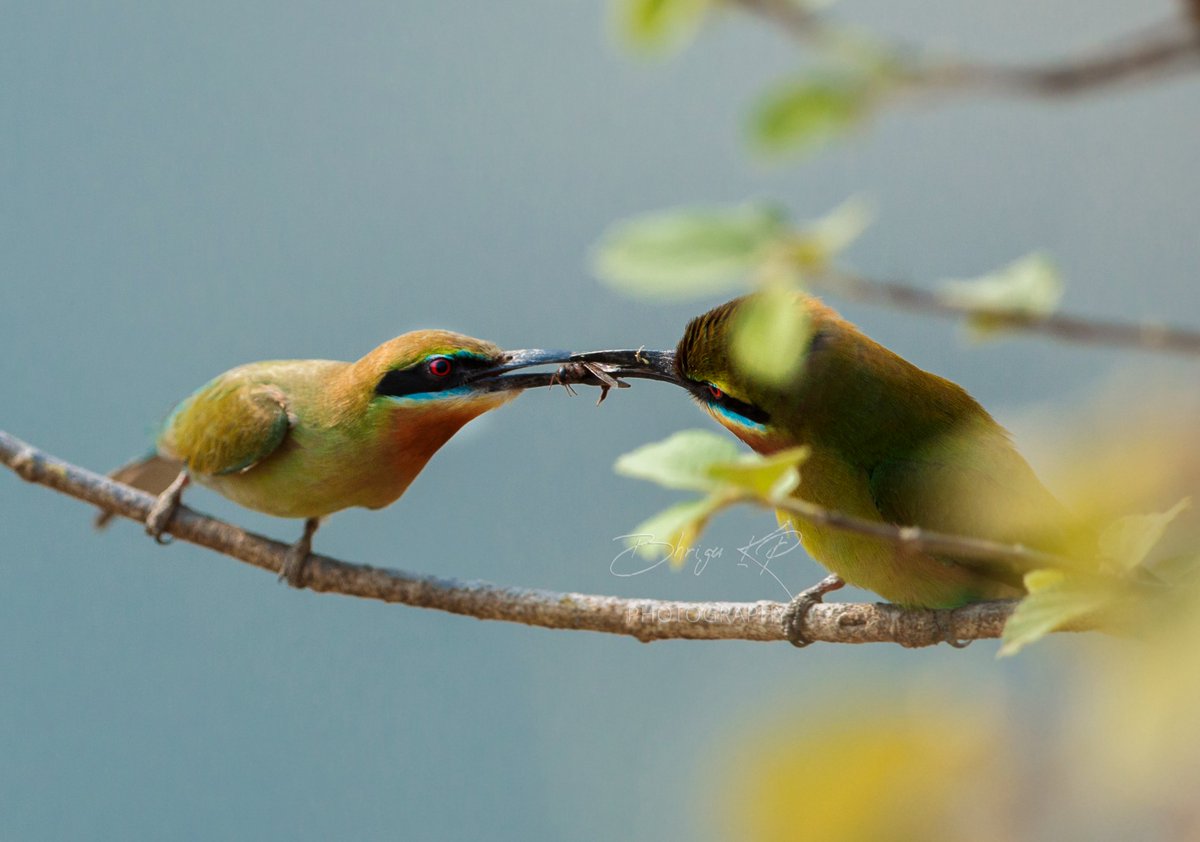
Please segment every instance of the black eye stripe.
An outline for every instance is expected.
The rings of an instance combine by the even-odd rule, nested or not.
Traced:
[[[376,385],[375,395],[395,397],[442,391],[454,388],[463,384],[471,373],[491,367],[491,361],[471,356],[437,355],[448,359],[452,366],[449,374],[438,376],[430,371],[430,358],[423,359],[417,363],[406,368],[390,370],[384,374]]]
[[[704,381],[690,381],[692,392],[705,403],[719,405],[753,422],[760,424],[765,424],[769,422],[769,414],[753,405],[732,397],[726,392],[710,382]]]

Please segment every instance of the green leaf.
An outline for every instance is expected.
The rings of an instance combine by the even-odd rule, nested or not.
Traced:
[[[1062,297],[1064,285],[1060,273],[1047,255],[1035,253],[1024,257],[995,272],[973,280],[952,280],[944,282],[938,297],[953,306],[983,311],[996,311],[1030,317],[1047,316],[1056,309]],[[970,317],[968,324],[977,338],[983,338],[1003,328],[1004,320],[986,312]]]
[[[713,0],[615,0],[612,6],[615,28],[621,41],[632,50],[651,55],[664,55],[680,50],[693,40],[714,5]]]
[[[1100,612],[1112,606],[1120,596],[1114,586],[1105,586],[1093,581],[1083,582],[1069,578],[1057,570],[1037,570],[1026,575],[1025,584],[1029,594],[1019,603],[1007,622],[1002,636],[1003,644],[998,654],[1003,657],[1015,654],[1028,645],[1082,617]]]
[[[851,129],[861,122],[870,111],[875,99],[876,86],[868,78],[842,77],[808,77],[780,84],[768,92],[759,102],[751,115],[750,132],[752,142],[763,153],[774,156],[790,153],[803,153],[812,151]]]
[[[1142,564],[1149,552],[1160,540],[1167,526],[1184,510],[1190,506],[1191,498],[1184,498],[1166,512],[1127,516],[1119,519],[1104,529],[1099,538],[1099,550],[1101,555],[1124,570],[1130,570]]]
[[[1192,552],[1181,553],[1162,559],[1157,559],[1149,567],[1154,576],[1172,585],[1194,585],[1200,577],[1200,552]]]
[[[780,207],[762,204],[749,204],[730,208],[701,208],[679,209],[641,216],[618,223],[610,228],[594,251],[594,270],[602,279],[627,292],[653,297],[690,297],[726,291],[756,266],[767,249],[786,233],[786,217]]]
[[[738,311],[731,338],[731,349],[736,366],[748,376],[764,384],[777,385],[784,383],[795,374],[803,363],[811,334],[811,327],[806,308],[793,291],[776,287],[761,290],[745,301]]]
[[[676,504],[662,511],[636,526],[625,542],[640,556],[651,559],[669,557],[674,566],[681,564],[686,556],[686,551],[695,544],[711,517],[722,504],[718,497],[711,496]]]
[[[861,196],[852,196],[821,217],[804,223],[801,227],[800,236],[819,245],[827,256],[835,256],[839,254],[860,237],[873,221],[875,214],[875,207],[873,202]]]
[[[651,481],[670,488],[701,491],[713,490],[719,483],[708,473],[714,464],[735,460],[741,452],[737,444],[727,436],[705,430],[687,430],[675,433],[662,441],[645,445],[619,457],[614,466],[615,471],[620,474]]]
[[[669,487],[708,492],[705,497],[676,504],[641,523],[626,538],[626,543],[639,555],[651,559],[668,556],[674,566],[681,564],[715,512],[732,501],[736,494],[748,492],[769,501],[788,494],[798,486],[800,479],[798,467],[809,454],[808,447],[791,448],[766,457],[755,454],[740,454],[738,446],[724,436],[704,430],[690,430],[674,434],[664,441],[644,446],[619,458],[615,466],[618,473],[650,480]]]
[[[806,222],[788,239],[785,254],[791,267],[803,274],[815,274],[824,271],[832,260],[851,245],[870,225],[875,214],[873,203],[861,197],[851,197],[822,217]]]
[[[749,492],[769,501],[788,495],[798,487],[800,482],[799,467],[811,452],[807,446],[786,449],[765,457],[758,454],[746,454],[731,462],[715,463],[708,470],[709,476],[726,484]]]

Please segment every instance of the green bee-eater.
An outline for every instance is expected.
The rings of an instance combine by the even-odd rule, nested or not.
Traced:
[[[221,374],[180,403],[161,426],[154,453],[113,472],[113,478],[161,496],[147,523],[147,532],[159,539],[178,503],[183,487],[193,479],[243,506],[275,516],[306,519],[305,534],[292,548],[280,577],[297,586],[303,583],[303,565],[320,518],[349,507],[383,508],[399,498],[437,450],[470,420],[511,400],[524,388],[554,382],[553,374],[507,374],[515,369],[567,360],[568,353],[536,350],[504,351],[492,343],[439,329],[406,333],[383,344],[355,362],[319,360],[266,361],[247,364]],[[112,515],[102,514],[97,522],[101,527]]]
[[[1062,551],[1070,517],[1013,446],[1007,432],[959,385],[918,368],[872,340],[815,298],[798,294],[786,302],[807,338],[801,359],[782,382],[770,383],[745,371],[733,349],[733,338],[748,298],[733,300],[690,321],[675,351],[610,351],[576,355],[573,360],[605,364],[610,374],[666,380],[683,387],[713,418],[756,451],[766,454],[803,444],[810,448],[795,495],[829,509],[870,520],[1016,544],[1054,552]],[[892,541],[781,516],[792,521],[810,555],[844,581],[875,592],[902,606],[944,608],[975,601],[1019,596],[1024,593],[1021,572],[1003,564],[900,551]]]

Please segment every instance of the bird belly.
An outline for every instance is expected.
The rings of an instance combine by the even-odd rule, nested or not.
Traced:
[[[906,552],[890,542],[791,519],[789,515],[781,513],[780,521],[789,521],[799,534],[804,548],[815,560],[850,584],[876,593],[891,602],[904,607],[951,608],[982,600],[1012,598],[1021,595],[1017,590],[981,576],[961,565],[918,552]]]
[[[425,462],[414,464],[397,458],[379,441],[373,446],[355,438],[325,431],[321,436],[310,436],[298,428],[282,447],[266,459],[244,471],[225,475],[195,475],[197,481],[245,507],[278,517],[293,518],[322,517],[349,507],[381,508],[393,502],[403,494]]]
[[[512,398],[506,394],[487,400],[481,398],[447,406],[393,408],[385,405],[370,411],[360,424],[320,426],[301,417],[282,446],[265,459],[242,472],[223,475],[197,475],[197,480],[243,506],[275,516],[294,518],[321,517],[350,507],[383,508],[401,497],[435,452],[472,418]]]

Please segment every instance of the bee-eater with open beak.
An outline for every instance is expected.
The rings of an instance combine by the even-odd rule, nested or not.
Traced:
[[[523,388],[554,383],[554,374],[509,374],[516,369],[567,360],[568,353],[533,350],[504,351],[492,343],[443,330],[420,330],[391,339],[355,362],[316,360],[265,361],[247,364],[221,374],[179,404],[164,422],[157,438],[155,452],[112,473],[113,478],[160,496],[145,528],[158,540],[178,505],[183,488],[191,479],[248,508],[281,517],[306,519],[304,535],[291,549],[280,578],[302,587],[305,560],[321,518],[348,507],[384,508],[401,496],[435,452],[469,421],[514,399]],[[112,515],[101,514],[96,523],[101,527]]]
[[[789,301],[808,336],[803,358],[783,383],[771,385],[751,376],[739,366],[730,341],[747,298],[735,299],[690,321],[675,351],[609,351],[575,355],[572,360],[602,365],[610,375],[666,380],[684,388],[714,419],[757,452],[765,454],[804,444],[810,448],[795,496],[859,518],[1017,544],[1053,552],[1062,551],[1070,517],[1013,446],[1007,432],[959,385],[920,369],[874,341],[815,298],[798,294]],[[780,516],[792,521],[809,555],[846,582],[870,590],[903,607],[947,608],[982,600],[1015,597],[1024,593],[1021,573],[1005,565],[900,551],[886,540]]]

